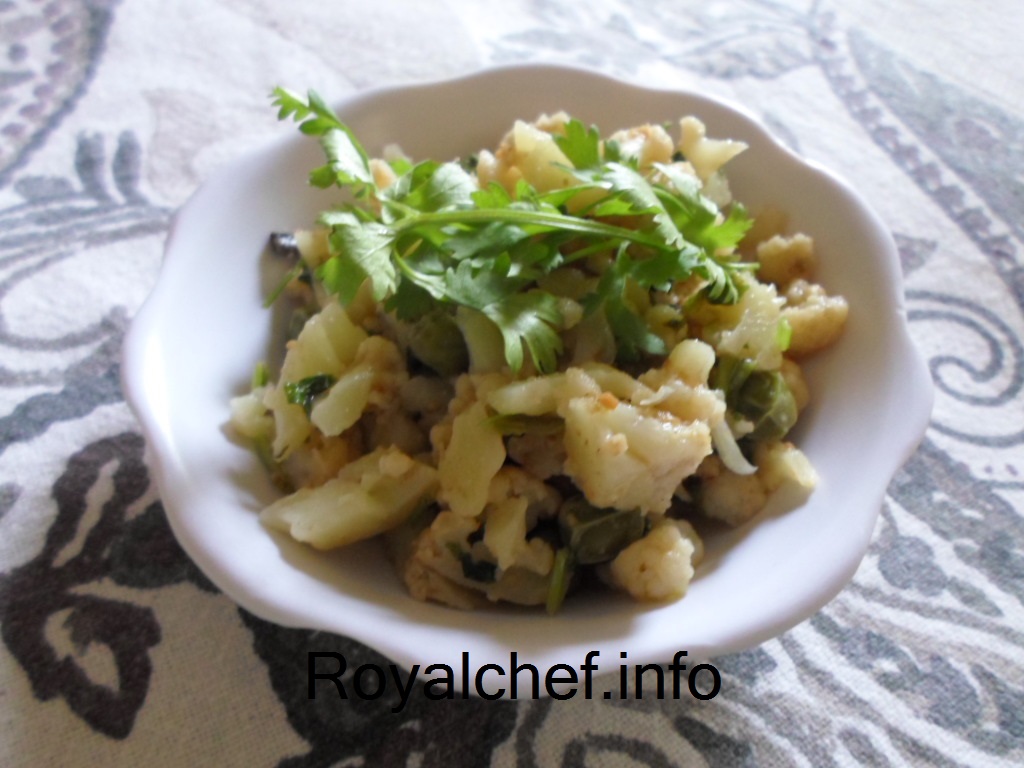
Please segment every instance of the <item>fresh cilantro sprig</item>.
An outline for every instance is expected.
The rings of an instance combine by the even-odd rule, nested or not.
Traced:
[[[278,120],[291,118],[298,122],[300,131],[307,135],[319,137],[328,162],[310,173],[310,183],[317,187],[326,188],[336,185],[342,187],[354,186],[371,185],[373,180],[369,165],[369,159],[361,144],[349,128],[339,120],[336,114],[315,91],[309,90],[306,99],[284,88],[278,87],[272,91],[273,104],[279,107]]]
[[[527,353],[538,372],[555,370],[562,348],[559,297],[540,288],[538,281],[560,267],[602,252],[613,255],[594,292],[583,300],[587,312],[604,312],[623,357],[665,353],[664,344],[627,299],[630,286],[662,291],[695,275],[703,279],[709,301],[735,303],[744,285],[739,275],[751,267],[730,254],[752,222],[740,206],[733,206],[726,218],[700,191],[700,182],[671,165],[657,166],[663,181],[651,181],[615,144],[602,142],[598,130],[571,119],[554,139],[569,162],[576,185],[543,193],[521,179],[513,193],[494,183],[482,189],[460,162],[394,160],[395,183],[377,188],[367,153],[351,131],[313,90],[303,97],[279,87],[272,92],[280,119],[295,119],[303,133],[319,138],[328,162],[310,173],[310,183],[320,187],[336,186],[353,194],[353,201],[322,214],[318,223],[327,228],[330,257],[316,272],[326,289],[348,303],[368,280],[373,296],[402,319],[414,321],[439,307],[468,307],[488,318],[500,330],[506,363],[516,372],[525,364]]]

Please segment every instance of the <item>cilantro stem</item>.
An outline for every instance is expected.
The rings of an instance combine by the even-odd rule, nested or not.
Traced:
[[[290,283],[301,276],[304,266],[301,261],[287,272],[265,300],[263,306],[266,309],[273,305]]]
[[[415,212],[389,224],[396,235],[428,225],[442,226],[449,224],[483,224],[495,222],[538,226],[556,230],[576,232],[581,234],[627,241],[665,251],[675,250],[663,241],[646,233],[597,221],[554,213],[507,208],[494,209],[460,209],[425,213]],[[408,211],[414,210],[388,200],[390,206]]]

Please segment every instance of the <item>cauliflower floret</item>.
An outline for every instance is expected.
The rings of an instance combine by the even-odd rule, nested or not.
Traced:
[[[547,576],[517,565],[504,572],[495,582],[487,586],[485,593],[488,599],[494,602],[503,601],[526,606],[540,605],[545,603],[549,589],[549,580]],[[555,558],[552,553],[551,560]]]
[[[456,514],[449,510],[442,510],[435,517],[431,523],[430,528],[433,538],[446,550],[452,545],[464,549],[469,549],[468,538],[479,530],[480,524],[479,520],[464,517]]]
[[[772,285],[753,284],[746,289],[736,307],[740,317],[739,322],[730,330],[723,332],[716,346],[719,352],[743,359],[752,359],[757,368],[763,370],[776,370],[781,363],[782,355],[778,341],[778,330],[781,316],[780,312],[783,301],[777,297],[775,289]]]
[[[703,458],[711,452],[710,428],[703,422],[684,423],[667,412],[657,412],[620,402],[609,396],[583,397],[570,399],[561,413],[565,419],[566,473],[571,477],[590,503],[596,506],[659,513],[666,511],[680,482],[697,468]]]
[[[315,488],[304,488],[278,500],[263,510],[259,519],[268,527],[289,533],[296,540],[308,543],[319,549],[331,549],[369,538],[398,527],[410,517],[424,500],[432,497],[437,487],[437,470],[403,455],[396,448],[377,450],[343,466],[335,477]]]
[[[517,557],[513,570],[520,569],[543,576],[547,575],[551,572],[555,558],[555,553],[550,543],[539,537],[528,539],[526,548]]]
[[[477,158],[476,171],[478,183],[481,188],[485,188],[493,182],[508,189],[504,177],[507,172],[507,164],[500,163],[495,154],[488,150],[484,149],[477,154]]]
[[[698,568],[703,561],[705,553],[705,547],[703,541],[691,523],[685,520],[677,519],[671,520],[679,529],[682,535],[688,539],[694,546],[694,552],[691,558],[691,563],[694,569]]]
[[[758,467],[757,475],[766,491],[772,493],[784,484],[793,484],[805,490],[810,490],[817,486],[818,476],[806,455],[791,443],[787,442],[760,443],[755,450],[755,462]]]
[[[610,562],[609,573],[614,584],[628,592],[637,601],[667,601],[681,598],[685,595],[694,573],[693,559],[695,554],[692,527],[682,521],[662,517],[644,537],[626,547]]]
[[[296,246],[304,263],[312,269],[315,269],[330,258],[330,251],[328,243],[329,230],[325,227],[319,227],[309,230],[299,229],[294,232]]]
[[[426,434],[407,413],[398,408],[391,408],[381,411],[368,413],[362,426],[368,448],[395,446],[412,456],[429,451],[429,442]]]
[[[668,294],[660,293],[654,297],[655,301],[644,313],[643,319],[651,331],[661,339],[667,348],[671,349],[688,336],[682,310],[667,300]]]
[[[742,141],[707,139],[705,125],[696,117],[685,117],[680,122],[680,138],[678,147],[686,159],[691,163],[700,179],[706,182],[722,166],[747,148],[747,144]]]
[[[377,374],[369,365],[364,363],[351,367],[342,374],[323,397],[316,402],[310,414],[310,421],[325,435],[336,436],[348,429],[359,420],[369,403],[371,394]]]
[[[639,382],[647,387],[648,393],[641,398],[634,399],[635,403],[642,406],[652,406],[670,413],[683,421],[704,421],[711,427],[722,421],[725,415],[725,404],[720,393],[707,387],[707,380],[715,359],[714,351],[708,344],[688,338],[674,348],[661,368],[652,369],[639,376]]]
[[[287,476],[296,488],[320,486],[332,479],[347,465],[364,455],[364,447],[358,430],[351,430],[337,437],[329,437],[314,431],[308,440],[289,455],[283,465]]]
[[[711,518],[720,520],[733,527],[741,525],[757,514],[765,505],[768,497],[764,487],[756,474],[741,475],[730,471],[723,466],[717,457],[709,457],[701,467],[698,473],[702,481],[696,497],[703,514]]]
[[[640,169],[644,171],[655,163],[667,163],[671,162],[674,149],[672,140],[668,133],[659,125],[648,124],[614,132],[608,140],[617,142],[621,155],[625,158],[635,158]]]
[[[445,575],[435,565],[440,561],[444,561],[445,555],[432,531],[429,527],[421,533],[414,542],[410,556],[400,566],[400,575],[410,594],[414,599],[422,601],[433,601],[456,608],[467,610],[477,609],[486,604],[484,597],[478,590]]]
[[[500,570],[504,571],[517,564],[530,547],[525,535],[536,525],[538,518],[555,516],[562,498],[556,491],[520,469],[513,467],[503,467],[492,479],[488,493],[483,543],[496,560]]]
[[[252,439],[261,439],[268,438],[273,435],[274,421],[263,401],[264,389],[258,388],[249,393],[230,399],[231,423],[234,429],[242,436]]]
[[[281,382],[294,383],[313,375],[328,374],[337,377],[353,360],[359,347],[367,338],[366,332],[352,322],[344,309],[335,301],[327,305],[318,313],[307,320],[297,338],[287,343],[287,350],[279,378]]]
[[[731,203],[733,199],[727,176],[721,169],[711,175],[704,183],[702,189],[702,193],[717,206],[722,209]]]
[[[726,407],[722,394],[705,386],[692,387],[674,378],[666,371],[653,371],[641,376],[645,383],[657,385],[657,389],[648,397],[638,401],[637,405],[654,407],[658,410],[667,412],[684,422],[701,421],[712,427],[722,421],[725,415]]]
[[[312,427],[302,406],[290,403],[283,385],[266,387],[263,396],[263,404],[274,416],[274,438],[272,446],[272,453],[276,461],[283,460],[306,441],[312,432]]]
[[[788,354],[797,357],[808,355],[820,351],[835,342],[843,331],[848,313],[848,304],[842,296],[829,296],[820,285],[808,283],[806,280],[798,279],[791,284],[785,293],[786,305],[781,312],[781,316],[787,320],[792,330],[792,334]]]
[[[604,393],[611,395],[618,399],[636,402],[644,399],[654,394],[651,390],[629,374],[610,365],[602,363],[587,363],[580,369],[569,370],[582,370],[589,379],[596,385],[596,389],[592,391],[582,390],[568,394],[563,403],[570,397],[577,397],[589,394],[598,396]]]
[[[488,491],[488,503],[497,504],[511,498],[524,498],[528,503],[528,527],[532,528],[540,518],[547,518],[555,515],[562,500],[560,494],[551,487],[521,469],[509,465],[500,469],[491,481]]]
[[[679,376],[682,381],[692,387],[696,387],[708,383],[708,378],[715,362],[715,353],[711,346],[701,341],[694,339],[687,339],[682,341],[674,347],[666,361],[666,367]]]
[[[448,511],[442,511],[414,542],[409,558],[402,565],[403,579],[416,599],[430,599],[460,608],[476,608],[484,604],[484,597],[491,601],[501,600],[524,605],[538,605],[546,600],[548,580],[554,561],[554,551],[548,543],[538,538],[527,541],[519,530],[517,551],[504,568],[500,565],[505,553],[494,556],[487,546],[486,531],[484,540],[470,542],[478,533],[478,520],[465,518]],[[497,564],[494,581],[472,579],[466,575],[462,559],[456,553],[468,555],[472,562]],[[507,508],[526,504],[525,498],[514,497],[504,501]],[[511,518],[522,522],[523,514],[512,514]]]
[[[431,376],[412,376],[399,389],[399,399],[402,410],[414,417],[421,428],[429,434],[429,430],[443,419],[447,411],[448,402],[453,398],[454,389],[447,380]]]
[[[757,245],[756,252],[759,265],[757,274],[760,279],[774,284],[783,290],[795,279],[808,279],[813,272],[816,264],[812,238],[804,234],[797,234],[790,237],[776,235]]]
[[[383,409],[391,407],[397,403],[399,393],[402,387],[409,379],[404,356],[395,343],[382,336],[376,335],[368,337],[360,343],[356,351],[353,367],[364,366],[373,371],[374,376],[368,396],[368,405]]]
[[[513,496],[488,505],[486,512],[483,543],[494,557],[500,570],[505,570],[511,567],[516,560],[520,551],[526,547],[526,535],[527,531],[526,514],[528,503],[525,498]]]
[[[452,438],[453,421],[481,399],[489,398],[492,391],[507,383],[509,379],[505,374],[463,374],[456,379],[454,397],[450,398],[446,415],[430,429],[430,440],[436,464],[440,462]]]

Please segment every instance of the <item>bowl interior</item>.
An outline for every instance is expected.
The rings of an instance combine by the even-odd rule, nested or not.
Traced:
[[[176,217],[158,286],[134,322],[125,346],[125,387],[152,446],[155,471],[169,519],[184,548],[213,581],[243,607],[271,621],[351,635],[402,664],[459,663],[463,651],[471,653],[473,667],[519,652],[539,666],[579,662],[590,649],[615,666],[624,651],[632,661],[663,661],[679,649],[701,658],[749,647],[799,622],[834,596],[847,582],[866,550],[885,488],[920,437],[930,411],[931,391],[927,373],[906,332],[899,267],[893,243],[878,219],[848,186],[790,153],[744,112],[697,94],[648,90],[582,71],[551,67],[523,67],[486,72],[459,80],[364,94],[340,104],[339,113],[373,154],[396,142],[412,157],[445,159],[495,145],[514,120],[563,109],[604,131],[695,114],[705,122],[710,136],[743,139],[751,148],[727,166],[734,196],[754,212],[769,202],[789,212],[792,228],[813,235],[822,266],[816,278],[851,302],[851,317],[842,342],[805,368],[813,398],[795,436],[823,478],[819,488],[802,504],[777,497],[753,524],[708,538],[708,556],[685,599],[667,606],[640,606],[613,595],[588,595],[553,618],[533,610],[495,609],[483,617],[411,600],[374,543],[324,555],[269,533],[258,523],[257,511],[276,496],[256,458],[226,435],[229,398],[246,390],[253,366],[273,349],[271,316],[261,305],[265,292],[258,261],[269,232],[308,226],[335,196],[307,185],[307,172],[321,162],[317,143],[282,125],[287,138],[222,170],[208,180]]]

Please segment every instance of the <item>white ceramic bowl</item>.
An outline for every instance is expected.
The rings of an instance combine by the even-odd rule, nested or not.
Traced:
[[[899,263],[892,239],[877,216],[846,183],[788,151],[744,111],[695,93],[644,89],[573,68],[530,66],[487,71],[457,80],[360,94],[339,105],[339,113],[373,153],[397,141],[411,157],[446,159],[495,144],[514,120],[562,109],[609,132],[621,127],[699,115],[711,136],[741,139],[751,147],[727,167],[735,196],[753,210],[768,202],[787,210],[793,228],[813,235],[822,262],[817,279],[849,300],[852,315],[840,344],[806,366],[813,399],[794,436],[823,478],[806,504],[781,513],[778,500],[749,526],[708,539],[708,555],[684,600],[663,606],[640,605],[615,596],[570,601],[559,615],[512,609],[467,613],[411,600],[374,542],[324,555],[267,531],[258,521],[258,511],[276,495],[256,458],[225,434],[229,398],[246,390],[253,364],[269,355],[271,327],[258,265],[269,232],[308,226],[333,196],[307,186],[307,172],[321,162],[319,145],[282,124],[282,140],[215,173],[176,215],[158,285],[133,322],[124,347],[124,384],[152,451],[153,467],[170,523],[182,546],[214,583],[249,612],[281,624],[330,631],[358,639],[404,666],[447,663],[460,675],[463,651],[469,653],[471,671],[490,661],[507,666],[511,650],[543,671],[556,664],[580,665],[587,651],[600,651],[601,672],[615,672],[625,651],[630,662],[667,662],[678,649],[700,659],[751,647],[799,623],[831,599],[849,581],[867,549],[886,486],[924,433],[931,409],[932,387],[924,362],[908,337]]]

